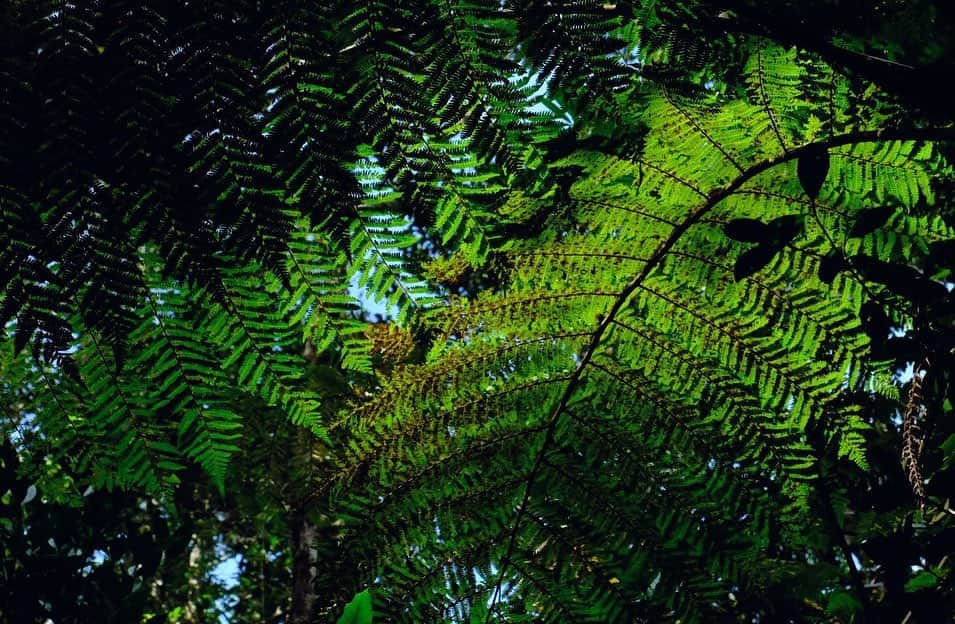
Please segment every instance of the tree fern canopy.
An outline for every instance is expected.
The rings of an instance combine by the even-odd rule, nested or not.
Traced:
[[[278,3],[18,0],[0,8],[0,388],[4,402],[0,464],[0,621],[471,622],[941,622],[955,616],[952,586],[955,368],[955,212],[955,120],[937,90],[955,77],[955,21],[946,3],[781,2],[773,11],[752,1],[426,0]]]

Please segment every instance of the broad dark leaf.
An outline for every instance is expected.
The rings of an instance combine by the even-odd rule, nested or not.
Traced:
[[[797,176],[804,191],[812,200],[817,197],[828,174],[830,161],[827,150],[823,147],[813,146],[800,157],[797,164]]]
[[[849,234],[850,237],[861,237],[871,233],[882,227],[895,212],[894,208],[886,206],[862,210],[857,216]]]
[[[770,242],[778,250],[789,243],[804,230],[805,217],[802,215],[785,215],[774,219],[767,225],[770,233]]]
[[[866,334],[874,341],[880,342],[885,340],[888,336],[892,323],[880,304],[870,301],[863,304],[860,309],[860,319],[862,327]]]
[[[886,261],[863,254],[858,254],[852,257],[852,264],[866,280],[884,284],[888,281],[894,281],[908,279],[918,279],[922,274],[912,267]]]
[[[927,305],[945,298],[948,294],[946,287],[940,283],[922,276],[918,279],[910,282],[900,282],[893,284],[887,284],[893,291],[920,305]]]
[[[947,289],[941,284],[925,277],[921,272],[911,266],[879,260],[865,255],[855,255],[853,259],[853,264],[867,280],[882,284],[896,294],[912,302],[920,305],[929,303],[944,298],[948,293]]]
[[[756,219],[744,218],[740,218],[729,221],[724,228],[724,233],[730,238],[742,242],[765,242],[770,233],[770,227],[766,224]]]
[[[880,354],[883,357],[890,358],[900,362],[904,362],[913,361],[919,359],[922,351],[920,344],[916,339],[908,337],[893,337],[885,342],[884,347]]]
[[[837,274],[848,268],[844,255],[839,251],[833,251],[820,260],[818,271],[818,276],[821,281],[827,284],[831,284],[835,278]]]
[[[762,269],[771,261],[778,251],[777,247],[770,245],[763,244],[750,249],[741,254],[734,265],[734,278],[738,281],[750,276]]]

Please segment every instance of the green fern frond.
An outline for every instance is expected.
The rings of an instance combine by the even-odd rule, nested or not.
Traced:
[[[219,362],[209,362],[206,355],[213,351],[207,335],[199,330],[201,321],[195,317],[196,310],[192,296],[184,292],[182,285],[158,281],[146,274],[149,290],[148,303],[142,323],[132,335],[133,341],[145,345],[130,362],[131,369],[143,371],[157,394],[150,397],[155,403],[151,408],[166,411],[178,418],[176,446],[188,457],[199,464],[220,488],[224,486],[228,464],[232,456],[239,448],[237,443],[242,425],[240,417],[229,407],[231,385],[226,372]]]
[[[280,311],[292,323],[302,324],[304,341],[311,341],[318,353],[335,349],[340,350],[341,366],[346,369],[367,373],[371,372],[370,344],[365,338],[366,324],[356,318],[355,314],[360,304],[348,292],[347,260],[342,252],[338,252],[323,233],[300,222],[288,244],[289,250],[287,264],[291,290],[287,295],[287,305]]]
[[[812,67],[792,53],[759,47],[749,69],[753,87],[747,99],[694,101],[665,90],[649,100],[642,118],[649,127],[636,152],[615,155],[580,150],[551,164],[552,169],[580,172],[568,186],[540,199],[514,196],[503,210],[537,212],[549,201],[574,206],[573,216],[556,238],[552,232],[509,244],[505,254],[510,275],[505,293],[487,293],[431,314],[428,321],[441,332],[424,365],[400,371],[370,405],[343,422],[356,433],[337,480],[353,521],[384,529],[386,548],[370,547],[400,575],[421,581],[419,598],[438,599],[432,576],[403,567],[392,555],[428,539],[430,553],[443,527],[466,523],[467,511],[451,513],[462,490],[500,489],[502,502],[483,501],[491,520],[480,526],[494,574],[491,605],[517,613],[540,604],[544,621],[608,621],[630,617],[633,600],[593,586],[604,564],[616,575],[681,589],[640,598],[673,620],[710,621],[712,605],[734,585],[744,591],[776,563],[764,554],[770,540],[798,550],[795,528],[809,522],[819,479],[819,440],[834,445],[834,454],[865,469],[867,424],[857,406],[845,406],[841,393],[871,378],[867,339],[858,320],[866,286],[859,274],[847,271],[828,284],[819,279],[821,261],[832,252],[846,253],[847,232],[864,208],[887,200],[910,210],[931,198],[931,174],[940,166],[931,149],[895,140],[905,133],[853,129],[839,135],[821,136],[812,107],[829,105],[796,97]],[[725,236],[730,221],[788,219],[799,228],[768,255],[759,270],[741,274],[736,268],[750,248]],[[819,201],[806,199],[796,164],[820,145],[832,155]],[[384,514],[361,515],[364,503],[350,498],[358,487],[369,502],[377,495],[421,524],[392,533]],[[937,226],[906,221],[914,239],[906,249],[922,249]],[[524,485],[515,489],[498,466],[519,456]],[[459,595],[466,604],[487,587],[465,577]],[[625,566],[636,543],[645,556],[640,573]],[[522,451],[514,452],[512,435],[522,428],[530,434]],[[589,599],[584,608],[567,586],[582,582]],[[463,570],[480,566],[465,549],[455,563]],[[470,473],[472,452],[484,457],[480,475]],[[733,549],[720,549],[730,534],[740,541]],[[549,569],[561,588],[539,577]],[[883,244],[871,254],[882,257],[891,250]],[[561,553],[560,540],[580,549]],[[384,596],[400,585],[383,581]],[[446,471],[461,475],[460,490]],[[587,491],[586,508],[574,506]]]
[[[354,168],[363,189],[363,199],[352,222],[350,254],[354,266],[352,270],[359,278],[358,285],[376,300],[386,301],[397,309],[399,322],[405,320],[413,308],[424,307],[435,303],[439,300],[424,280],[415,276],[405,269],[404,253],[418,242],[418,238],[412,230],[412,223],[397,212],[396,207],[400,194],[383,179],[384,169],[371,160],[367,159],[356,164]]]
[[[264,283],[256,283],[256,279],[262,280],[263,272],[260,267],[239,265],[223,271],[224,301],[213,306],[202,327],[208,333],[210,340],[226,353],[221,365],[223,369],[233,370],[237,383],[251,394],[259,396],[267,405],[281,408],[295,425],[306,427],[319,436],[324,436],[324,424],[318,409],[320,400],[302,388],[304,373],[302,363],[300,334],[281,314],[276,301],[281,295],[281,286],[277,279],[265,279]]]

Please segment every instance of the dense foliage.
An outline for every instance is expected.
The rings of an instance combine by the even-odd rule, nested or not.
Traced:
[[[365,0],[354,2],[15,0],[0,7],[0,342],[0,622],[366,621],[405,622],[940,622],[955,615],[953,584],[955,449],[955,353],[954,115],[937,88],[955,77],[953,9],[943,2],[780,2],[685,0]]]

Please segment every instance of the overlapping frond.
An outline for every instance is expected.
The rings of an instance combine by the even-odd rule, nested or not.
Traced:
[[[897,101],[807,51],[746,35],[748,24],[699,2],[407,0],[163,3],[37,0],[3,7],[0,68],[0,322],[14,347],[0,358],[5,384],[18,445],[101,487],[137,488],[167,497],[192,462],[222,488],[244,440],[248,404],[282,413],[297,427],[298,484],[335,532],[335,558],[320,578],[334,584],[338,564],[372,588],[378,614],[388,621],[719,622],[741,600],[774,592],[843,545],[827,471],[865,469],[870,422],[856,395],[887,388],[893,368],[928,345],[867,356],[878,342],[951,296],[934,273],[913,268],[955,232],[933,209],[940,175],[952,176],[938,141],[954,132],[907,122]],[[400,326],[368,326],[362,299],[379,299]],[[818,582],[821,595],[848,584],[835,563]],[[702,46],[699,34],[723,30],[733,25],[723,44]],[[330,363],[340,369],[330,381],[308,373]]]
[[[68,373],[86,394],[92,426],[74,440],[94,446],[111,435],[121,407],[145,444],[171,443],[222,482],[237,423],[220,403],[228,387],[286,411],[293,422],[322,431],[316,397],[302,394],[302,353],[317,353],[359,375],[373,375],[370,345],[354,287],[368,297],[386,300],[401,320],[440,301],[439,293],[417,273],[421,260],[414,252],[427,239],[434,255],[457,255],[474,268],[485,262],[494,235],[492,217],[503,193],[504,174],[519,169],[528,141],[545,139],[554,127],[510,81],[519,64],[506,58],[515,45],[514,24],[497,6],[463,7],[423,2],[414,7],[375,2],[321,5],[293,0],[269,9],[245,2],[174,6],[153,2],[16,3],[4,8],[3,100],[0,279],[0,318],[18,351],[28,346],[40,365]],[[164,469],[148,468],[129,440],[114,436],[121,462],[115,483],[160,488]],[[178,442],[143,423],[148,396],[165,419],[181,423]],[[471,106],[455,100],[449,68],[467,59]],[[161,348],[164,365],[142,377],[142,352],[154,353]],[[490,15],[498,21],[473,31],[477,19]],[[154,388],[177,389],[172,397],[156,397]],[[206,414],[214,428],[200,433]]]
[[[380,609],[397,621],[500,619],[581,622],[633,621],[643,617],[689,622],[715,621],[731,594],[758,594],[764,584],[797,572],[779,558],[802,560],[827,539],[814,511],[830,497],[819,493],[821,455],[865,466],[865,415],[844,397],[877,373],[867,361],[869,342],[860,317],[870,286],[859,270],[837,271],[827,279],[824,264],[832,254],[914,258],[933,240],[952,235],[944,224],[915,216],[898,216],[860,238],[850,232],[861,215],[879,205],[893,205],[895,214],[916,213],[932,202],[932,177],[941,171],[938,152],[920,130],[881,130],[877,113],[825,128],[819,107],[849,107],[851,88],[840,82],[836,101],[800,98],[819,64],[759,41],[745,70],[752,86],[736,100],[715,94],[701,100],[661,89],[635,114],[646,127],[639,145],[576,151],[549,164],[557,189],[521,198],[507,210],[550,211],[558,231],[511,242],[501,251],[510,275],[505,288],[435,311],[430,320],[439,334],[425,364],[400,370],[371,403],[340,424],[355,433],[334,488],[346,526],[373,526],[371,533],[357,532],[349,547],[374,554]],[[821,192],[807,190],[802,169],[822,149],[829,157]],[[741,242],[730,237],[743,226],[763,233]]]

